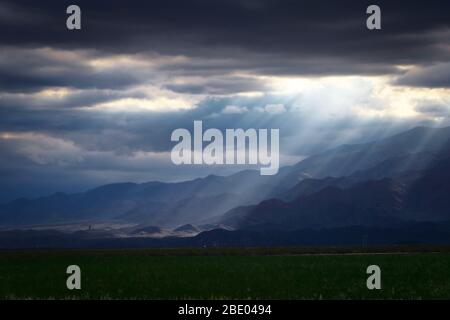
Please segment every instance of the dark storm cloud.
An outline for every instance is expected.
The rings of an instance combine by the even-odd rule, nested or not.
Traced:
[[[116,69],[102,70],[98,70],[85,63],[84,59],[95,57],[93,54],[70,54],[70,52],[59,52],[47,48],[31,50],[23,49],[3,48],[0,54],[0,91],[18,92],[35,91],[49,87],[66,87],[86,89],[112,89],[125,88],[131,85],[142,82],[142,79],[127,70]]]
[[[256,72],[278,74],[351,74],[356,72],[364,74],[381,74],[393,72],[392,66],[398,64],[424,64],[433,61],[449,61],[448,48],[441,46],[449,41],[448,27],[449,23],[450,1],[376,1],[382,9],[382,30],[370,32],[365,27],[365,10],[373,1],[209,1],[205,0],[183,1],[76,1],[82,9],[83,29],[78,32],[70,32],[65,29],[65,9],[71,1],[19,1],[9,3],[6,11],[15,16],[27,15],[37,17],[18,26],[13,18],[0,21],[2,43],[6,45],[23,46],[46,46],[70,49],[88,48],[108,52],[154,52],[204,58],[230,58],[252,66],[256,60]]]
[[[450,63],[442,63],[427,67],[417,68],[419,69],[414,69],[399,77],[395,82],[396,84],[401,85],[416,87],[446,88],[450,88]]]
[[[120,154],[130,154],[137,151],[169,151],[174,145],[170,140],[171,132],[178,128],[192,128],[194,120],[205,120],[205,126],[223,129],[237,127],[249,128],[256,126],[273,127],[277,128],[284,124],[286,133],[291,130],[285,121],[290,118],[289,122],[293,121],[293,116],[279,117],[255,109],[259,107],[263,107],[268,104],[275,104],[280,102],[280,97],[268,96],[255,98],[234,97],[226,98],[210,98],[205,100],[194,109],[175,112],[104,112],[96,110],[80,110],[64,108],[55,109],[29,110],[12,106],[0,108],[0,128],[6,132],[34,132],[66,139],[87,150],[110,151]],[[234,104],[243,105],[251,111],[246,115],[232,114],[221,114],[226,107]]]
[[[259,91],[265,91],[269,88],[263,81],[252,78],[240,77],[234,77],[222,77],[217,79],[211,78],[213,79],[208,78],[203,80],[198,83],[193,82],[180,84],[168,84],[164,87],[174,92],[183,93],[198,94],[221,95],[232,94],[244,92]]]
[[[234,51],[224,52],[228,49],[224,49],[222,53],[227,59],[215,59],[212,55],[208,59],[195,57],[188,61],[179,63],[175,63],[164,65],[159,68],[159,72],[174,72],[180,75],[209,76],[219,76],[230,72],[243,71],[258,75],[289,76],[299,76],[343,75],[358,74],[367,75],[394,74],[399,72],[397,67],[386,62],[374,62],[370,63],[354,60],[350,64],[349,57],[332,56],[324,57],[306,57],[290,55],[286,52],[250,52]]]
[[[113,101],[117,99],[128,97],[140,97],[140,94],[132,94],[119,91],[103,90],[92,90],[82,90],[67,94],[60,98],[48,97],[41,97],[31,94],[4,94],[0,99],[0,108],[7,108],[12,106],[29,111],[30,112],[34,109],[70,108],[85,107],[90,107],[94,104],[96,104]]]

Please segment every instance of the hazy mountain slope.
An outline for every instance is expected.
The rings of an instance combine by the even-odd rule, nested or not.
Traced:
[[[180,200],[173,203],[166,203],[156,207],[152,203],[140,205],[124,214],[117,217],[118,219],[130,222],[135,222],[143,224],[150,224],[168,227],[174,227],[182,224],[199,223],[207,223],[209,218],[213,218],[237,206],[246,202],[246,199],[234,194],[227,193],[213,196],[193,196],[190,198]]]
[[[321,179],[314,179],[308,178],[301,181],[289,190],[275,197],[285,201],[291,201],[301,196],[305,196],[319,191],[329,186],[332,186],[344,189],[348,188],[358,183],[373,180],[380,180],[386,178],[391,178],[408,185],[413,181],[422,175],[425,170],[439,157],[438,153],[423,153],[411,154],[403,156],[390,157],[367,170],[360,170],[348,176],[340,177],[328,177]]]
[[[294,170],[308,174],[315,178],[348,176],[359,171],[364,171],[374,167],[384,161],[398,157],[402,158],[412,154],[414,160],[417,154],[430,154],[439,153],[450,139],[450,127],[442,128],[434,128],[418,127],[413,129],[379,141],[356,145],[345,145],[329,151],[312,156],[295,165],[293,169]],[[425,158],[421,160],[417,159],[417,163],[421,161],[426,162]]]
[[[304,196],[308,196],[328,187],[337,187],[343,189],[347,188],[353,185],[359,181],[357,180],[346,177],[332,178],[334,177],[330,177],[322,179],[305,179],[300,182],[288,191],[281,194],[276,197],[279,199],[288,202],[295,200],[297,198]]]
[[[297,183],[300,178],[284,169],[277,176],[261,176],[258,171],[243,171],[227,177],[213,176],[177,183],[150,182],[141,184],[127,183],[121,183],[102,186],[83,193],[71,194],[58,193],[53,195],[32,200],[20,199],[0,206],[0,225],[7,226],[13,226],[75,221],[94,219],[130,219],[134,222],[141,220],[145,222],[157,222],[162,225],[180,225],[190,222],[191,218],[200,221],[226,211],[235,206],[250,203],[257,203],[274,194],[287,190]],[[230,196],[230,191],[240,196]]]

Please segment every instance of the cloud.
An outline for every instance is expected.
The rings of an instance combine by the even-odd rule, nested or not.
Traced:
[[[14,48],[2,48],[0,51],[0,90],[8,92],[33,92],[56,87],[62,88],[83,89],[122,89],[145,82],[145,73],[141,72],[134,73],[132,68],[122,68],[118,66],[111,68],[103,68],[95,67],[89,63],[96,57],[91,53],[81,51],[76,52],[56,50],[49,48],[30,49]]]
[[[164,85],[166,86],[164,87],[178,93],[200,94],[217,95],[222,95],[242,93],[247,92],[266,92],[269,88],[265,82],[254,77],[242,77],[223,75],[218,76],[200,77],[191,77],[187,78],[180,76],[178,80],[183,82]]]
[[[248,108],[244,107],[242,107],[234,105],[227,105],[222,111],[222,113],[227,114],[241,114],[247,112],[248,112]]]
[[[100,90],[94,89],[76,90],[61,88],[55,88],[53,89],[45,89],[37,92],[17,93],[6,93],[0,94],[0,107],[5,107],[14,106],[28,109],[59,108],[73,108],[90,107],[97,104],[104,103],[127,97],[132,97],[133,93],[110,90]]]
[[[416,111],[425,115],[440,118],[449,118],[450,116],[450,104],[420,104],[422,105],[418,105],[415,109]]]
[[[35,165],[43,165],[64,167],[76,164],[83,161],[82,150],[76,146],[72,141],[68,141],[42,134],[28,133],[12,133],[4,132],[0,134],[0,140],[2,143],[4,149],[14,150],[15,155],[26,159]]]
[[[448,62],[448,34],[450,3],[443,1],[412,2],[404,0],[392,2],[380,0],[377,4],[382,8],[383,32],[370,32],[365,28],[366,10],[371,1],[356,2],[349,0],[322,3],[310,0],[297,1],[289,0],[281,1],[269,0],[254,2],[196,0],[187,2],[180,0],[156,1],[135,1],[124,10],[120,3],[110,3],[106,6],[100,2],[81,0],[77,2],[83,13],[83,28],[78,32],[68,32],[64,25],[65,9],[70,1],[61,1],[56,4],[51,0],[35,2],[23,0],[1,3],[4,8],[14,7],[15,14],[29,15],[40,19],[27,19],[28,23],[18,25],[11,19],[1,20],[0,31],[3,45],[13,47],[48,47],[69,50],[95,50],[101,53],[131,54],[151,52],[166,56],[185,56],[203,63],[196,64],[185,64],[186,69],[216,72],[221,68],[229,71],[238,69],[257,74],[288,75],[387,74],[399,73],[397,65],[425,65],[433,61]],[[125,77],[111,77],[112,83],[103,83],[104,87],[114,85],[114,81],[133,82]],[[181,70],[183,63],[175,66]],[[55,21],[61,21],[60,27]]]
[[[441,88],[450,88],[450,62],[448,63],[440,63],[433,65],[425,67],[417,67],[407,72],[403,75],[397,78],[395,82],[396,84],[406,86],[420,87]]]
[[[267,112],[271,114],[280,114],[286,112],[286,109],[284,105],[282,104],[268,104],[263,108],[259,108],[258,110],[260,111]]]

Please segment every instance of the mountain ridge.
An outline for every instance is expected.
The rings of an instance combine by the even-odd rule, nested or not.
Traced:
[[[304,182],[302,193],[306,195],[305,183],[311,183],[309,193],[319,192],[324,186],[338,186],[344,189],[360,182],[388,178],[394,178],[400,181],[408,180],[408,176],[415,177],[432,163],[435,156],[450,142],[450,127],[438,128],[418,127],[378,141],[352,145],[344,145],[309,157],[292,166],[282,167],[276,176],[260,176],[257,170],[244,170],[228,176],[209,175],[205,177],[179,182],[167,182],[151,181],[143,183],[124,182],[105,185],[82,192],[73,194],[58,193],[32,200],[19,199],[0,206],[0,225],[14,226],[83,220],[122,219],[132,216],[132,212],[139,212],[147,224],[158,222],[159,226],[172,227],[195,222],[208,223],[208,219],[218,216],[243,205],[256,205],[262,201],[272,198],[291,200],[295,197],[294,189]],[[310,180],[315,179],[316,187]],[[193,217],[199,221],[189,221]],[[403,175],[402,179],[397,178]]]

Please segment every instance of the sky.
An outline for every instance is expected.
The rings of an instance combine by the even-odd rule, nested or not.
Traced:
[[[212,174],[228,174],[244,168],[237,166],[176,166],[170,160],[170,152],[174,144],[170,139],[171,132],[178,128],[192,129],[194,120],[202,120],[205,128],[278,128],[280,132],[280,161],[287,166],[312,154],[346,143],[358,143],[378,139],[419,125],[444,126],[450,123],[450,1],[324,1],[240,0],[218,1],[205,0],[123,1],[0,1],[0,203],[20,197],[39,197],[55,192],[75,192],[113,182],[179,181]],[[366,29],[366,6],[375,3],[381,7],[382,30]],[[81,9],[81,30],[69,31],[66,27],[66,7],[76,3]]]

